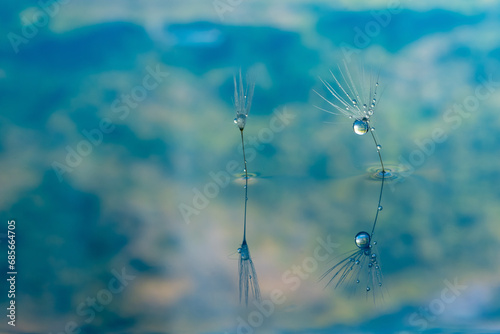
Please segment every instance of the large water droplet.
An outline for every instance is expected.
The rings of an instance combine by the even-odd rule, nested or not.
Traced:
[[[363,135],[367,133],[369,129],[369,126],[367,121],[365,120],[356,120],[353,124],[353,129],[355,133],[359,135]]]
[[[359,232],[355,237],[355,242],[358,248],[359,247],[360,249],[364,249],[369,247],[370,243],[370,236],[367,232],[361,231],[363,232]]]

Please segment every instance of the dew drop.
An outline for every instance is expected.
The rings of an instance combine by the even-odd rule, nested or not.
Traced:
[[[377,145],[376,148],[377,146],[377,151],[380,151],[382,147],[381,145]]]
[[[382,211],[383,209],[383,207],[382,206],[378,206],[378,211]]]
[[[371,290],[370,287],[367,287],[366,290],[367,292]]]
[[[359,265],[360,261],[358,260],[356,260],[355,263],[357,265]]]
[[[245,126],[246,122],[246,115],[244,114],[237,114],[237,116],[234,120],[235,124],[237,124],[241,131],[242,130],[243,130]]]
[[[368,266],[370,268],[374,265],[371,263],[369,263]]]
[[[357,281],[356,279],[356,283],[360,283],[360,282],[359,278]]]
[[[372,256],[372,258],[376,258],[378,256],[374,253],[370,256]]]
[[[369,109],[367,112],[368,115],[371,116],[374,114],[374,113],[373,109]]]
[[[375,131],[375,127],[371,127],[370,129],[371,131]]]
[[[381,268],[377,265],[376,264],[375,269],[379,270],[377,269],[379,269]]]
[[[382,283],[380,282],[377,284],[380,286],[382,286]]]
[[[373,245],[377,245],[377,241],[375,241],[374,240]]]
[[[363,249],[365,249],[369,247],[370,243],[370,236],[367,232],[361,231],[363,232],[359,232],[355,237],[355,242],[358,248]]]
[[[367,104],[363,104],[363,109],[367,110],[365,109],[367,109]]]
[[[352,101],[353,105],[357,105],[357,100],[356,99],[352,99]]]
[[[367,133],[369,129],[368,122],[364,119],[362,120],[356,120],[353,124],[353,129],[355,133],[359,135],[363,135]]]
[[[242,249],[240,248],[238,248],[237,251],[239,253],[241,253]]]

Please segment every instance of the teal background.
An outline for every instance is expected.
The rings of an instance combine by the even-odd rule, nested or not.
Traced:
[[[500,80],[500,10],[494,1],[264,1],[218,1],[230,7],[223,13],[210,1],[74,1],[41,3],[24,1],[5,2],[0,16],[0,157],[1,212],[0,239],[2,277],[7,276],[7,220],[16,219],[17,319],[15,328],[0,320],[0,333],[412,333],[426,330],[432,333],[494,333],[500,330],[499,208]],[[313,91],[329,96],[319,78],[333,82],[329,69],[338,74],[338,65],[352,54],[349,68],[355,73],[362,66],[367,77],[353,77],[362,86],[379,73],[381,96],[373,119],[385,163],[399,176],[386,184],[376,235],[384,278],[384,297],[374,301],[359,290],[355,297],[341,289],[326,288],[318,279],[341,254],[354,248],[355,233],[370,229],[378,198],[379,183],[370,179],[370,169],[379,165],[371,137],[354,135],[351,120],[319,110],[330,107]],[[242,172],[240,132],[233,122],[233,76],[240,67],[255,80],[255,95],[245,131],[250,172],[256,174],[249,186],[247,239],[258,275],[263,299],[269,302],[272,292],[282,292],[279,302],[263,310],[251,303],[247,309],[238,303],[237,248],[241,245],[244,189],[233,174]],[[329,259],[309,268],[320,238],[328,238],[337,246]],[[122,290],[112,293],[117,272],[130,275]],[[142,88],[155,82],[145,78],[154,71],[164,73],[151,90]],[[6,310],[8,285],[0,283],[0,303]],[[122,100],[134,93],[146,92],[138,102]],[[447,282],[457,282],[462,288],[451,294]],[[311,269],[301,277],[293,272],[294,267]],[[276,121],[276,115],[290,115],[286,124]],[[95,144],[90,145],[84,133],[94,133]],[[456,106],[478,102],[459,112]],[[213,173],[221,177],[219,186],[214,183]],[[80,150],[80,159],[67,155]],[[485,91],[483,79],[492,82]]]

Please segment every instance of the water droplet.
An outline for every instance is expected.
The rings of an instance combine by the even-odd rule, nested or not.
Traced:
[[[377,284],[380,286],[382,286],[382,283],[380,282]]]
[[[369,109],[367,112],[368,115],[371,116],[374,114],[374,113],[373,109]]]
[[[242,130],[243,130],[245,126],[246,122],[246,115],[244,114],[239,113],[235,119],[234,120],[235,124],[237,124],[241,131]]]
[[[371,108],[375,108],[375,104],[374,101],[371,105]]]
[[[377,241],[373,241],[373,245],[377,245]]]
[[[349,110],[349,109],[348,105],[345,109],[348,110]]]
[[[359,232],[355,237],[355,242],[358,248],[363,249],[368,248],[370,244],[370,236],[367,232],[361,231],[363,232]]]
[[[366,290],[367,292],[371,290],[370,287],[367,287]]]
[[[372,256],[372,258],[376,258],[378,256],[374,253],[370,256]]]
[[[367,104],[363,104],[363,109],[367,110],[365,109],[367,109]]]
[[[358,260],[356,260],[355,263],[357,265],[359,265],[360,261]]]
[[[237,251],[239,253],[241,253],[242,249],[240,248],[238,248]]]
[[[360,283],[360,282],[359,278],[356,282],[356,283]]]
[[[369,263],[368,266],[370,268],[374,265],[371,263]]]
[[[378,151],[381,150],[382,146],[380,144],[376,146]]]
[[[350,261],[353,262],[354,262],[354,258],[350,258]]]
[[[352,101],[353,105],[357,105],[357,100],[356,99],[352,99]]]
[[[382,211],[383,209],[383,207],[382,206],[378,206],[378,211]]]
[[[353,129],[355,133],[359,135],[363,135],[367,133],[369,129],[368,123],[367,120],[363,119],[364,120],[356,120],[353,124]]]
[[[252,279],[252,277],[253,276],[249,275],[249,279]]]
[[[379,269],[381,268],[377,265],[376,264],[375,269],[379,270],[377,269]]]
[[[375,127],[371,127],[370,131],[371,129],[371,131],[375,131]]]

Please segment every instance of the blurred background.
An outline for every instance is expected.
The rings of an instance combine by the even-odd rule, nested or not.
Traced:
[[[0,333],[409,333],[429,330],[434,333],[492,333],[500,331],[500,226],[499,115],[500,96],[500,10],[495,1],[273,1],[249,0],[163,1],[54,1],[6,1],[0,17],[0,160],[2,277],[7,276],[7,220],[16,220],[16,327],[9,326],[5,314],[0,324]],[[360,290],[355,296],[317,281],[341,254],[354,248],[354,234],[371,228],[381,183],[371,177],[379,162],[371,137],[353,134],[352,120],[320,110],[332,108],[313,91],[331,98],[319,78],[332,82],[344,60],[354,72],[365,67],[367,76],[353,76],[360,86],[379,75],[380,98],[373,120],[385,163],[395,176],[386,183],[376,234],[384,279],[384,295],[374,302]],[[241,68],[256,81],[253,103],[245,131],[250,174],[247,239],[260,282],[263,303],[241,306],[238,299],[238,249],[242,240],[244,192],[239,173],[243,172],[240,135],[233,121],[233,75]],[[0,301],[5,311],[9,287],[4,277]]]

